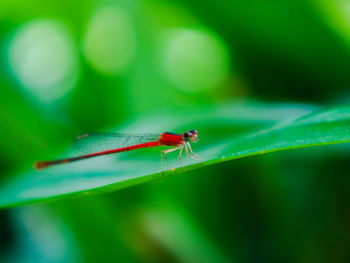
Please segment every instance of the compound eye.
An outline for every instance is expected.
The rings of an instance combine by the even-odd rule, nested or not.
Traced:
[[[195,130],[194,130],[189,131],[193,134],[196,134],[199,133]]]
[[[187,132],[186,132],[182,135],[186,138],[189,138],[190,136],[191,135]]]

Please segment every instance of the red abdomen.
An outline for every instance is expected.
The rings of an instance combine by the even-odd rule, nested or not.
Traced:
[[[183,144],[183,139],[181,135],[169,133],[163,133],[160,135],[159,142],[161,145],[172,146],[176,146],[182,144]]]

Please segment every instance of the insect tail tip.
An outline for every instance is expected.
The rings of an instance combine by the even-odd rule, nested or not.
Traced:
[[[33,165],[36,170],[41,170],[47,167],[48,167],[49,163],[48,165],[48,162],[43,161],[39,161],[35,163],[33,164],[35,165]]]

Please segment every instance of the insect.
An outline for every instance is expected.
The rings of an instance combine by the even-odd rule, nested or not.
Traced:
[[[54,165],[68,163],[99,156],[135,150],[138,149],[162,146],[172,146],[173,148],[161,151],[161,165],[163,171],[163,156],[167,161],[167,154],[179,150],[178,158],[181,164],[181,158],[183,151],[190,157],[198,161],[201,161],[200,157],[193,152],[190,142],[198,142],[198,132],[195,130],[191,130],[180,134],[166,132],[159,134],[133,134],[129,135],[125,134],[103,133],[87,133],[78,136],[75,143],[77,148],[88,149],[87,153],[79,156],[57,160],[47,161],[40,161],[35,163],[34,167],[38,170]]]

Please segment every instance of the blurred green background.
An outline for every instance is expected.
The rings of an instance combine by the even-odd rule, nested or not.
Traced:
[[[224,1],[98,1],[66,0],[51,2],[40,0],[0,1],[0,182],[32,168],[33,161],[54,156],[68,148],[77,133],[108,130],[158,114],[184,116],[193,109],[205,109],[233,101],[298,102],[324,106],[349,103],[350,63],[350,0]],[[348,145],[291,151],[234,161],[178,175],[153,184],[146,184],[114,193],[55,201],[0,211],[0,261],[7,262],[350,262],[350,208]],[[145,131],[159,132],[157,121],[143,125]]]

